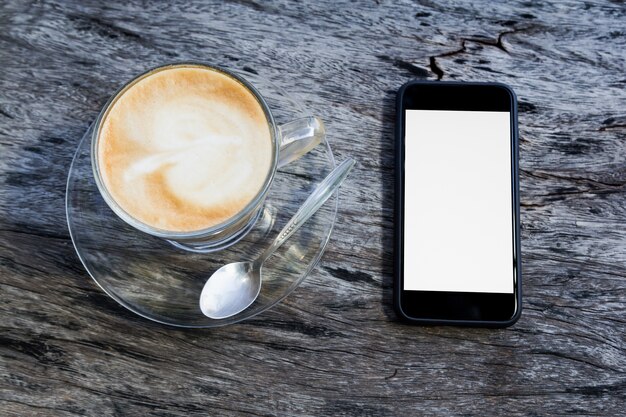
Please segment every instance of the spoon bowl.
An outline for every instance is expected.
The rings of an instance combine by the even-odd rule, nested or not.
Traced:
[[[236,314],[250,306],[259,295],[261,287],[261,267],[255,268],[254,262],[238,262],[225,265],[215,271],[202,290],[200,300],[200,306],[202,313],[211,318],[216,319],[226,318]]]

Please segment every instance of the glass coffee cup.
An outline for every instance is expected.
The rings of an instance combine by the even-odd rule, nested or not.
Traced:
[[[196,252],[211,252],[223,249],[235,243],[242,238],[251,230],[261,213],[264,201],[278,168],[292,162],[312,149],[323,140],[325,133],[323,122],[318,117],[306,117],[283,124],[277,124],[266,101],[252,84],[239,75],[224,69],[201,63],[177,63],[154,68],[138,76],[122,87],[107,103],[97,119],[93,130],[91,160],[97,187],[108,206],[126,223],[143,232],[165,239],[179,248]],[[227,77],[227,82],[235,82],[253,96],[262,111],[264,123],[269,132],[270,150],[269,167],[265,172],[265,176],[255,195],[244,205],[228,218],[213,225],[192,230],[169,230],[139,219],[120,203],[109,189],[103,174],[104,166],[99,154],[101,148],[102,130],[114,106],[130,91],[136,89],[140,82],[156,75],[167,80],[167,71],[193,69],[210,71],[222,77]]]

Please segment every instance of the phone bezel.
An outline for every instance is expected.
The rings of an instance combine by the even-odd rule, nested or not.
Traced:
[[[395,154],[395,223],[394,274],[394,307],[399,317],[405,321],[417,324],[437,324],[494,327],[506,327],[516,322],[521,314],[521,260],[519,199],[517,99],[513,90],[505,84],[497,83],[422,81],[412,81],[402,86],[398,91],[396,107]],[[512,179],[511,184],[513,207],[513,254],[514,294],[426,291],[409,291],[403,289],[404,241],[404,199],[405,109],[487,111],[510,111],[511,123],[510,141],[511,145],[511,165]]]

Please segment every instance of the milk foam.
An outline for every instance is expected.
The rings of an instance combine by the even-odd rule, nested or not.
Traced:
[[[99,167],[107,189],[117,203],[133,217],[150,226],[169,231],[193,231],[211,227],[230,218],[242,210],[260,191],[271,168],[272,142],[268,122],[261,106],[253,94],[237,81],[221,73],[201,67],[176,67],[154,73],[141,80],[121,95],[111,108],[102,125],[99,138],[98,155]]]

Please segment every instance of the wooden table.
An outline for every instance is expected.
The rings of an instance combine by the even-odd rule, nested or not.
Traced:
[[[337,4],[333,1],[265,3],[251,0],[183,2],[13,1],[0,5],[0,389],[0,416],[242,415],[349,416],[434,415],[624,415],[626,411],[626,5],[617,1],[507,2],[366,1]],[[282,304],[248,322],[213,330],[183,330],[155,324],[132,314],[107,297],[88,276],[76,256],[66,227],[64,197],[68,169],[78,141],[105,101],[121,83],[148,68],[166,62],[193,59],[260,73],[303,98],[327,123],[330,144],[339,160],[353,155],[360,163],[342,190],[337,224],[323,259],[310,277]],[[391,308],[393,144],[394,96],[399,85],[412,79],[501,81],[512,85],[519,97],[522,238],[524,299],[522,319],[512,328],[501,330],[409,326],[398,323]]]

